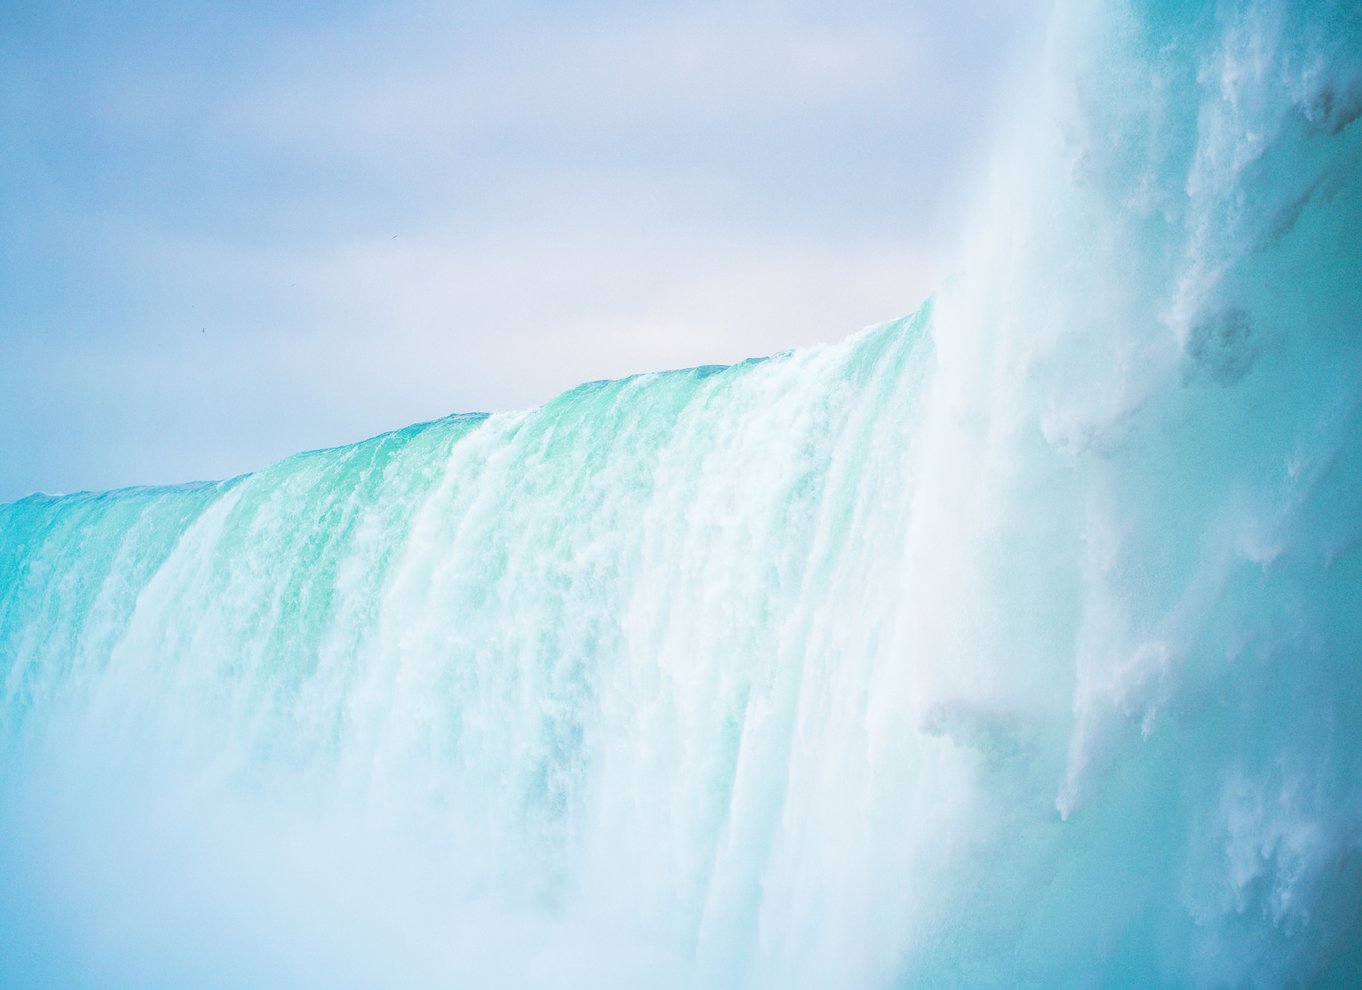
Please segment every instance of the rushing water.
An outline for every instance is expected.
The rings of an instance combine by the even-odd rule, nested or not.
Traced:
[[[587,384],[531,412],[447,418],[219,483],[28,499],[0,508],[0,986],[96,988],[643,987],[1340,987],[1362,986],[1362,122],[1362,7],[1354,1],[1078,4],[1054,19],[1046,72],[1015,119],[960,274],[915,314],[831,345],[744,363]]]

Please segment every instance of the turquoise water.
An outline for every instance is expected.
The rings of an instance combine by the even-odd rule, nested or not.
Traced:
[[[217,483],[26,499],[0,508],[0,985],[20,987],[1354,987],[1362,984],[1362,83],[1362,9],[1352,3],[1149,3],[1061,9],[1044,71],[1014,120],[957,277],[916,313],[830,345],[749,362],[586,384],[530,412],[450,417]]]

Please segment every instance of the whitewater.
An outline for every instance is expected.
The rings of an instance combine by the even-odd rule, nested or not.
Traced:
[[[528,412],[451,416],[221,482],[20,499],[0,512],[0,986],[99,988],[1280,988],[1362,987],[1362,5],[1338,0],[1066,5],[1053,18],[1044,67],[1012,117],[955,277],[912,315],[828,345],[745,362],[586,384]]]

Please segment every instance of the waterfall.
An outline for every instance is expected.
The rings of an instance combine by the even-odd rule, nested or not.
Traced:
[[[20,500],[0,508],[0,985],[95,988],[874,987],[1356,987],[1362,980],[1362,8],[1350,0],[1178,2],[1075,3],[1055,14],[1044,69],[1010,124],[955,277],[913,314],[827,345],[749,361],[585,384],[529,412],[451,416],[221,482]]]

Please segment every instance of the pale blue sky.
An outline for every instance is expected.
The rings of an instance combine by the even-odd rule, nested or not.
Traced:
[[[1040,35],[1041,6],[1004,0],[945,3],[580,3],[86,4],[9,0],[0,7],[0,344],[0,496],[228,476],[305,448],[333,445],[450,412],[531,406],[583,380],[748,356],[829,339],[910,310],[950,267],[955,238],[1012,80]]]

